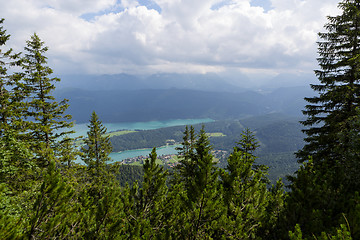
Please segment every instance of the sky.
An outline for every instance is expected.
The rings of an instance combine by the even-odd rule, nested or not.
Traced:
[[[49,66],[58,74],[114,74],[121,73],[136,74],[173,73],[193,73],[244,74],[248,76],[273,76],[290,73],[311,73],[316,67],[318,32],[324,31],[323,26],[327,21],[326,16],[340,14],[337,5],[339,0],[160,0],[0,0],[0,17],[5,18],[4,27],[11,38],[6,47],[11,47],[20,52],[35,31],[50,49],[47,54]]]

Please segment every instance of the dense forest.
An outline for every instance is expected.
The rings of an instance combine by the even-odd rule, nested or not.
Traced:
[[[317,94],[313,97],[306,98],[307,104],[303,112],[306,118],[302,122],[306,134],[303,147],[296,154],[301,165],[294,176],[288,176],[290,190],[286,192],[281,178],[271,186],[267,177],[268,167],[256,163],[256,151],[260,145],[254,134],[247,127],[233,144],[225,169],[217,167],[212,154],[209,136],[203,128],[185,127],[181,132],[181,143],[179,148],[180,164],[171,172],[156,164],[157,156],[155,147],[143,165],[141,170],[107,163],[112,146],[104,126],[95,111],[91,113],[87,136],[80,150],[74,147],[74,139],[69,138],[72,125],[71,116],[65,113],[68,107],[66,99],[58,101],[53,95],[55,85],[60,79],[53,77],[45,55],[48,49],[36,33],[26,43],[23,54],[6,48],[6,43],[10,37],[3,27],[4,18],[0,20],[0,218],[0,239],[356,239],[360,238],[359,153],[360,145],[359,128],[359,117],[360,93],[359,76],[360,0],[344,0],[338,5],[342,11],[339,16],[329,17],[325,28],[327,32],[319,34],[319,69],[315,71],[319,83],[310,86]],[[123,184],[124,174],[141,180],[132,184]],[[73,162],[79,156],[86,164],[80,165]],[[281,141],[267,147],[282,148]]]

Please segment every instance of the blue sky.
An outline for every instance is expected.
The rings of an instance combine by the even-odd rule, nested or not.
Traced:
[[[275,76],[281,74],[289,74],[310,73],[316,68],[317,34],[326,22],[326,16],[338,14],[337,0],[173,0],[10,0],[0,0],[0,16],[5,18],[5,27],[12,36],[8,46],[21,51],[32,33],[36,32],[50,49],[48,55],[50,67],[60,74],[72,73],[105,74],[127,73],[132,74],[149,74],[165,72],[188,73],[215,73],[227,75],[268,76]]]
[[[148,8],[149,9],[153,9],[159,12],[160,14],[161,12],[161,7],[160,9],[159,5],[156,4],[156,2],[149,0],[139,0],[139,4]]]
[[[264,8],[265,11],[268,11],[272,9],[271,1],[269,0],[253,0],[249,3],[253,6],[258,6]]]

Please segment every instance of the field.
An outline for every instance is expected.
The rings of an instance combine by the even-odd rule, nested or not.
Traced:
[[[216,132],[212,133],[208,133],[206,134],[210,137],[226,137],[226,135],[224,133],[220,132]]]
[[[137,131],[127,130],[119,130],[121,131],[116,131],[107,133],[103,136],[109,136],[110,138],[115,136],[119,136],[127,134],[136,132]],[[75,146],[80,146],[84,144],[84,140],[83,139],[79,139],[74,142]]]
[[[105,134],[105,136],[113,137],[114,136],[119,136],[127,134],[136,132],[137,131],[129,130],[119,130],[121,131],[116,131]]]

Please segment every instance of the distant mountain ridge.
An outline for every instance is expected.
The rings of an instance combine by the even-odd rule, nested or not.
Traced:
[[[282,87],[286,87],[309,86],[310,83],[314,83],[316,79],[313,74],[281,74],[266,80],[262,79],[252,80],[243,74],[236,75],[236,77],[232,76],[231,78],[213,73],[201,74],[160,73],[147,76],[140,76],[121,73],[122,74],[106,75],[66,75],[60,76],[62,81],[57,85],[57,88],[78,88],[86,90],[133,90],[156,89],[177,89],[196,90],[218,92],[240,92],[263,89],[268,90],[273,90]]]
[[[142,77],[126,74],[104,75],[65,75],[60,77],[62,81],[58,84],[58,88],[78,88],[86,90],[133,90],[156,89],[178,89],[197,90],[223,92],[241,92],[247,90],[245,89],[225,82],[222,78],[215,74],[188,74],[166,73],[159,74],[154,74],[146,77]]]
[[[72,88],[64,89],[60,89],[55,92],[55,97],[59,99],[68,98],[70,106],[68,111],[78,123],[87,122],[92,111],[96,111],[103,122],[128,122],[176,119],[197,118],[211,118],[216,120],[227,119],[237,119],[252,116],[256,116],[271,113],[282,113],[286,115],[297,116],[301,116],[305,103],[302,97],[312,95],[312,90],[308,87],[296,87],[294,88],[281,88],[267,94],[263,94],[253,91],[247,91],[238,93],[222,92],[211,92],[195,90],[177,89],[158,89],[136,90],[85,90]]]

